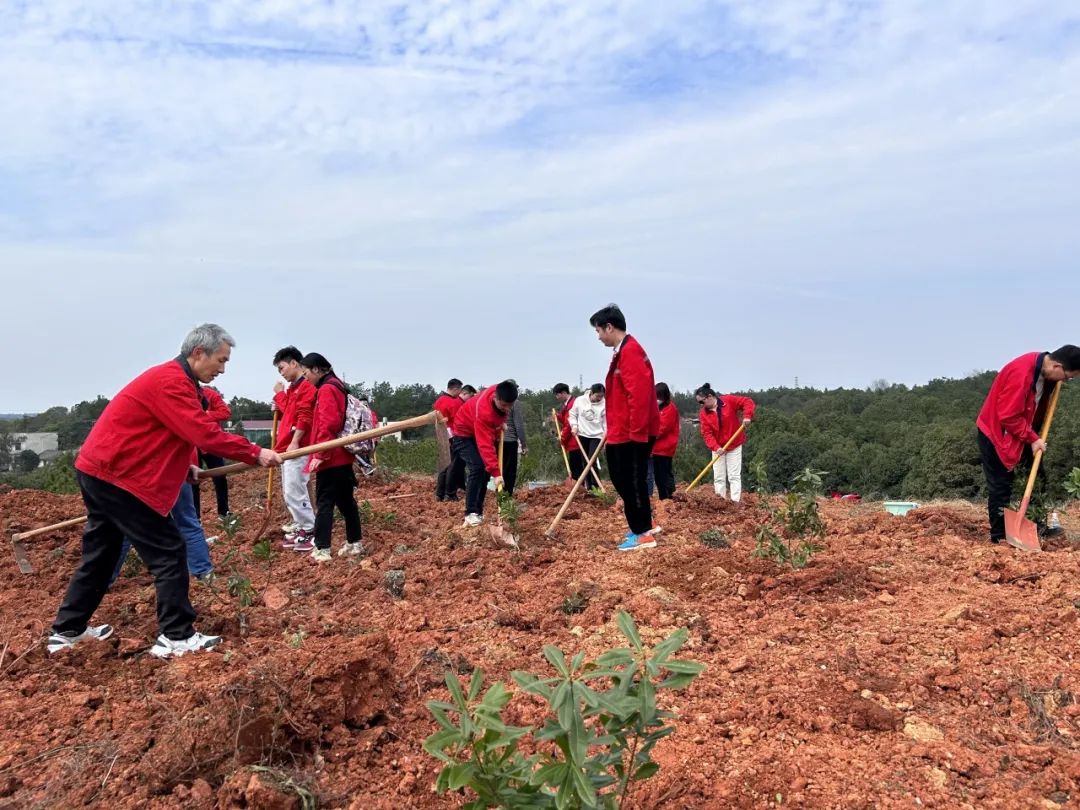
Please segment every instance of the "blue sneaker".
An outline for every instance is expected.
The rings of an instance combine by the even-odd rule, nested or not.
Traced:
[[[655,538],[651,534],[647,533],[640,535],[630,533],[622,544],[617,545],[617,550],[622,551],[631,551],[644,548],[652,548],[656,546]]]

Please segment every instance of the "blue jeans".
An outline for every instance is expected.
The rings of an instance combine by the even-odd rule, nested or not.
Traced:
[[[213,567],[209,554],[209,550],[201,522],[195,508],[194,492],[191,485],[184,484],[170,515],[186,545],[189,576],[201,576],[212,571]],[[130,541],[125,537],[120,556],[112,575],[110,586],[119,575],[130,548]]]

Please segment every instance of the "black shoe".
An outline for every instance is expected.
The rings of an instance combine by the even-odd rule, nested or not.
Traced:
[[[999,538],[991,537],[990,539],[990,543],[995,544],[1000,544],[1003,538]]]
[[[1064,534],[1064,530],[1060,527],[1051,528],[1043,526],[1040,526],[1038,532],[1039,536],[1043,538],[1050,538],[1057,537]]]

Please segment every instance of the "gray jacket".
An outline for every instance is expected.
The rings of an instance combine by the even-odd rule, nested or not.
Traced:
[[[518,442],[522,450],[527,449],[527,444],[522,403],[519,399],[513,403],[511,412],[505,426],[504,442]]]

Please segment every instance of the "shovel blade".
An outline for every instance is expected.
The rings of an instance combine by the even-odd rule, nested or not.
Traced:
[[[24,574],[28,574],[33,573],[34,569],[30,561],[24,544],[20,541],[16,540],[12,540],[14,555],[20,571]]]
[[[1030,552],[1038,552],[1042,551],[1038,536],[1038,531],[1034,522],[1028,519],[1015,510],[1005,509],[1004,514],[1006,533],[1006,542],[1017,549]]]
[[[499,525],[493,525],[488,527],[490,535],[494,541],[514,548],[519,548],[518,538],[503,527]]]

